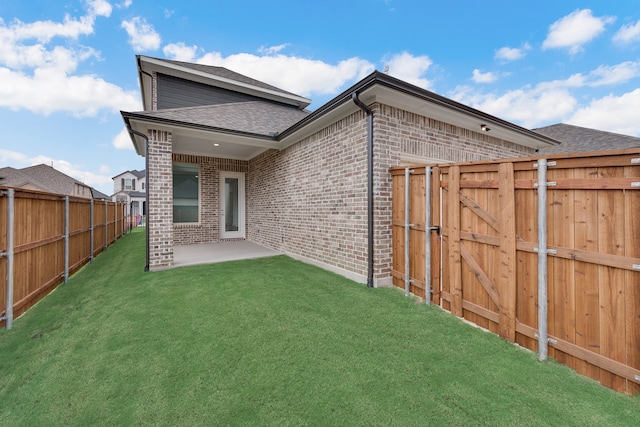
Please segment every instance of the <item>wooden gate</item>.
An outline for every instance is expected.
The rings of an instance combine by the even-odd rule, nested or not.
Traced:
[[[538,223],[538,157],[411,168],[393,168],[393,284],[423,298],[430,284],[424,280],[425,271],[431,269],[431,302],[512,342],[537,351],[539,326],[538,319]],[[615,151],[558,156],[548,160],[546,208],[541,209],[546,221],[546,263],[547,319],[549,356],[616,390],[632,393],[640,392],[640,148]],[[426,203],[427,172],[432,169],[430,205]],[[431,224],[425,224],[427,205],[431,211]],[[430,263],[425,258],[427,244],[432,248]]]

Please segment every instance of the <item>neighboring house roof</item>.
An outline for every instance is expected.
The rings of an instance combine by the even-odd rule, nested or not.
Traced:
[[[558,146],[544,148],[539,150],[540,154],[555,153],[586,152],[604,150],[640,147],[640,138],[626,135],[592,129],[561,123],[545,127],[533,129],[536,132],[553,138],[561,142]]]
[[[15,188],[27,187],[38,190],[47,191],[46,184],[41,182],[37,179],[28,175],[21,170],[10,167],[0,168],[0,185],[10,187],[17,187]]]
[[[145,170],[139,170],[141,171],[135,170],[129,170],[121,173],[113,177],[112,178],[112,179],[116,179],[122,175],[129,174],[131,174],[135,176],[139,179],[144,178],[146,177],[146,173]]]
[[[91,187],[45,164],[17,169],[7,167],[0,169],[0,185],[15,187],[34,187],[39,190],[56,194],[70,195],[74,195],[75,186],[77,185],[91,189]]]
[[[92,187],[92,191],[93,199],[102,200],[111,200],[111,197],[93,188]]]

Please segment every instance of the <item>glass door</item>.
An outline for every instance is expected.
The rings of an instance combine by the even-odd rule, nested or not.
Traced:
[[[232,172],[220,172],[220,239],[233,238],[245,238],[245,177],[244,173]]]

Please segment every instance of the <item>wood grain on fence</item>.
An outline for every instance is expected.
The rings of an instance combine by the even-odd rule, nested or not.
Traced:
[[[14,209],[13,309],[13,316],[15,319],[65,280],[65,196],[20,189],[14,189]],[[73,274],[106,248],[106,244],[112,243],[124,233],[124,204],[97,200],[93,201],[93,219],[91,213],[92,200],[69,197],[68,238],[68,273]],[[3,255],[0,259],[0,317],[6,316],[7,264],[7,219],[8,199],[5,188],[0,188],[0,251]],[[94,237],[93,252],[91,250],[91,239],[92,233]],[[5,321],[1,320],[0,326],[4,326]]]
[[[547,277],[549,356],[613,389],[633,394],[640,392],[640,148],[614,151],[556,156],[547,171],[547,181],[553,183],[547,189],[547,245],[549,249]],[[439,166],[431,179],[438,183],[441,199],[433,198],[431,207],[434,215],[441,212],[441,217],[426,227],[415,228],[409,251],[424,243],[425,229],[438,225],[442,236],[429,232],[430,240],[441,241],[441,250],[432,256],[431,269],[442,272],[437,283],[432,275],[433,301],[452,313],[532,350],[537,350],[538,217],[537,164],[538,157]],[[394,209],[393,236],[393,276],[395,285],[403,287],[404,222],[400,221],[404,197],[404,168],[392,168]],[[416,267],[425,261],[411,257],[410,275],[417,283],[425,279]],[[410,206],[424,206],[424,193],[410,187]],[[424,182],[425,167],[412,167],[411,180]],[[423,285],[414,294],[424,298]]]

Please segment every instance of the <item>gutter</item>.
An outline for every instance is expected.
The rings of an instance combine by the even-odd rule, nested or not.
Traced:
[[[144,139],[145,143],[145,181],[146,179],[145,192],[146,215],[145,222],[146,244],[146,264],[144,268],[145,273],[149,271],[150,259],[150,230],[149,225],[150,221],[149,186],[149,141],[148,136],[138,131],[132,129],[128,120],[125,120],[126,126],[131,138],[134,139],[134,136],[138,136]]]
[[[147,109],[144,103],[145,99],[144,92],[144,84],[143,80],[142,75],[143,74],[147,75],[151,80],[150,87],[149,89],[151,94],[151,102],[153,105],[153,76],[149,73],[143,70],[141,62],[141,56],[137,54],[136,58],[137,66],[139,74],[139,80],[141,91],[143,105],[143,109]],[[151,109],[153,108],[148,108]]]
[[[374,250],[374,243],[373,198],[374,194],[373,187],[373,111],[358,98],[358,94],[355,90],[350,97],[356,105],[366,113],[367,117],[367,168],[368,172],[367,176],[368,184],[367,199],[368,205],[367,209],[368,213],[368,266],[367,287],[370,288],[374,287],[373,280]]]

